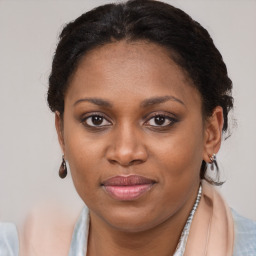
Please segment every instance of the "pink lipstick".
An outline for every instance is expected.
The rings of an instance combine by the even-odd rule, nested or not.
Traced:
[[[105,189],[106,192],[114,199],[122,201],[131,201],[136,199],[140,197],[152,188],[152,187],[155,183],[155,181],[142,176],[135,175],[132,175],[128,176],[116,176],[109,179],[103,182],[102,185]]]

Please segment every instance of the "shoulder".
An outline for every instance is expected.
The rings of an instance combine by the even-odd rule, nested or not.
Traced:
[[[0,255],[2,256],[6,255],[11,256],[18,256],[19,247],[18,236],[17,230],[14,224],[10,223],[0,223]]]
[[[248,219],[242,216],[241,216],[233,210],[232,209],[232,213],[234,222],[235,237],[234,256],[246,255],[251,256],[256,255],[256,222]]]

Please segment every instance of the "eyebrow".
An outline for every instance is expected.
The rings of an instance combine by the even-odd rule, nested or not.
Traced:
[[[151,105],[155,105],[167,102],[168,101],[175,101],[185,106],[184,102],[181,100],[173,96],[172,96],[166,95],[168,96],[155,97],[144,100],[141,104],[141,107],[146,107]]]
[[[167,102],[168,101],[175,101],[185,106],[184,102],[176,97],[167,95],[168,96],[153,97],[142,101],[140,105],[140,107],[145,108],[152,105],[155,105]],[[74,106],[82,102],[89,102],[99,106],[108,107],[112,108],[113,106],[109,101],[99,98],[83,98],[78,100],[72,105]]]
[[[82,98],[84,99],[80,99],[75,102],[73,106],[74,106],[81,102],[89,102],[99,106],[110,107],[114,106],[109,102],[103,99],[99,98]]]

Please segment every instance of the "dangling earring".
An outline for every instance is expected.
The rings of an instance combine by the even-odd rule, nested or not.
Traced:
[[[67,176],[67,168],[66,163],[64,158],[64,154],[62,157],[62,161],[61,165],[59,169],[59,177],[63,179],[64,178]]]
[[[214,170],[214,166],[216,166],[217,171],[219,168],[217,162],[216,155],[214,152],[212,156],[209,156],[211,163],[211,167],[210,167],[212,171]]]

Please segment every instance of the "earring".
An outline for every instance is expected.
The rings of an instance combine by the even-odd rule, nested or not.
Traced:
[[[214,152],[212,156],[209,155],[209,158],[211,162],[211,167],[210,167],[212,171],[214,170],[214,166],[216,166],[217,171],[219,169],[218,166],[217,162],[216,155]]]
[[[64,154],[62,157],[62,161],[61,165],[59,169],[59,177],[63,179],[64,178],[67,176],[67,168],[66,163],[64,158]]]

